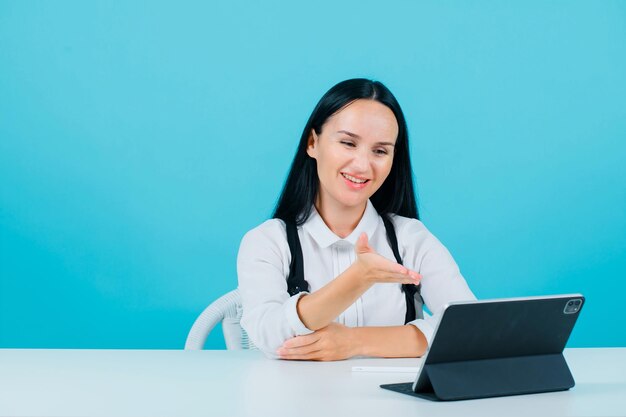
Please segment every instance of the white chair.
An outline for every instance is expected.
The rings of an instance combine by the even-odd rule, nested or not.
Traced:
[[[227,350],[257,349],[249,339],[247,334],[240,324],[243,310],[239,291],[236,289],[222,296],[208,306],[198,317],[195,321],[187,337],[185,345],[185,350],[202,350],[208,336],[214,327],[220,322],[222,322],[222,328]]]

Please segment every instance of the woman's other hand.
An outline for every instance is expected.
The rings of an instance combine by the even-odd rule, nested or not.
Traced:
[[[391,261],[375,252],[375,250],[369,246],[367,234],[362,232],[357,241],[355,247],[357,258],[352,267],[358,269],[361,277],[370,284],[379,283],[384,283],[419,284],[422,276],[418,273],[408,269],[402,265],[395,262]]]
[[[357,348],[355,339],[352,335],[353,329],[331,321],[329,325],[308,335],[297,336],[287,340],[277,351],[277,353],[281,359],[292,360],[303,360],[326,361],[344,360],[357,354],[356,350]]]

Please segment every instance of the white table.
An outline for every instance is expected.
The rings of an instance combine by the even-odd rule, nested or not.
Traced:
[[[352,373],[352,366],[417,366],[420,359],[358,359],[327,363],[268,360],[256,351],[172,351],[144,350],[40,350],[0,349],[0,416],[185,416],[295,416],[299,417],[372,416],[545,416],[626,416],[626,348],[607,349],[567,349],[565,354],[577,384],[572,390],[563,392],[452,402],[433,402],[381,389],[379,384],[410,381],[415,375],[404,373]]]

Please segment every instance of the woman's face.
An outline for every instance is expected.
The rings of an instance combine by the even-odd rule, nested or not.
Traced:
[[[322,132],[318,135],[312,130],[307,150],[309,156],[316,159],[318,176],[320,183],[318,200],[327,208],[335,207],[340,209],[349,208],[364,207],[367,201],[383,184],[391,169],[394,155],[394,149],[398,133],[398,124],[392,111],[384,105],[374,100],[360,99],[351,103],[327,119],[322,128]]]

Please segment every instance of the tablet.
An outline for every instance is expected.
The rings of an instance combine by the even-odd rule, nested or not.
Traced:
[[[456,302],[446,305],[438,322],[432,342],[420,365],[415,382],[380,385],[386,389],[433,400],[460,400],[566,390],[574,387],[574,380],[563,356],[563,350],[586,299],[580,293],[550,296]]]

